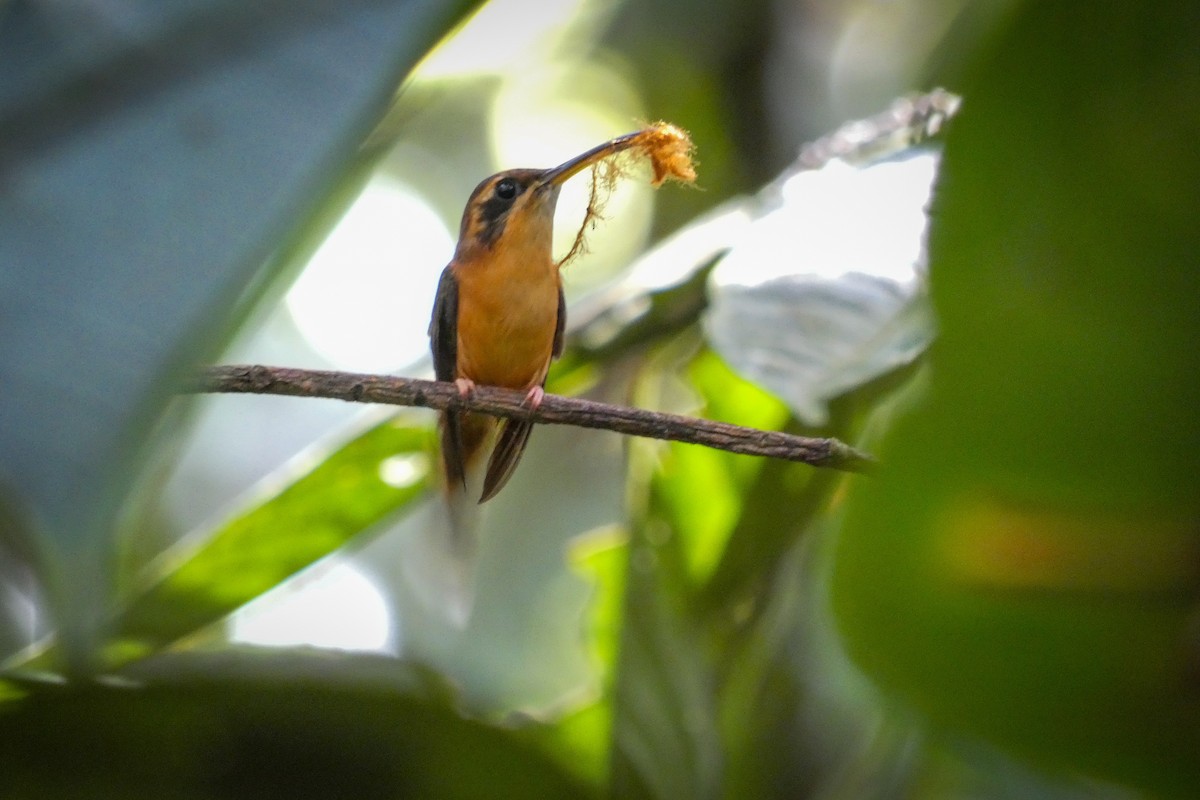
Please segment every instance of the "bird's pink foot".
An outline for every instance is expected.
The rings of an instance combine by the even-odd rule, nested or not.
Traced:
[[[475,383],[471,379],[459,377],[461,378],[456,378],[454,382],[457,388],[459,396],[464,398],[473,393],[476,387]]]
[[[540,385],[536,385],[530,388],[522,404],[528,404],[531,409],[537,409],[541,404],[545,395],[544,389]]]

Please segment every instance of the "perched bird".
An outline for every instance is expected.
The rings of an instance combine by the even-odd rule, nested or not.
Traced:
[[[552,254],[553,219],[561,185],[569,178],[594,163],[636,144],[640,133],[615,138],[549,170],[517,169],[501,172],[482,181],[470,195],[464,212],[456,251],[439,282],[429,332],[437,380],[456,382],[461,395],[467,396],[477,384],[524,390],[530,408],[537,408],[544,396],[543,388],[551,361],[562,353],[566,313],[560,273]],[[467,491],[468,474],[481,457],[498,423],[493,417],[454,411],[443,412],[440,421],[443,462],[448,492]],[[528,442],[533,422],[511,419],[504,422],[488,461],[479,503],[494,497],[510,478]]]
[[[512,169],[487,178],[472,191],[463,214],[458,245],[440,280],[428,331],[437,380],[456,383],[460,394],[467,397],[477,384],[524,390],[528,406],[536,408],[545,396],[543,388],[551,361],[562,353],[566,314],[559,267],[580,249],[588,222],[594,218],[598,183],[610,189],[622,170],[615,162],[602,180],[593,175],[592,198],[574,246],[562,261],[555,262],[552,251],[553,220],[561,185],[582,170],[630,148],[650,161],[654,187],[671,177],[688,183],[696,178],[690,158],[692,144],[685,131],[661,121],[636,132],[612,139],[552,169]],[[482,476],[479,504],[495,496],[510,478],[528,442],[533,423],[525,418],[500,422],[490,416],[451,410],[440,415],[441,443],[449,527],[432,526],[417,538],[415,549],[405,561],[412,590],[421,602],[446,612],[451,623],[465,626],[473,603],[473,573],[478,540],[472,495]]]

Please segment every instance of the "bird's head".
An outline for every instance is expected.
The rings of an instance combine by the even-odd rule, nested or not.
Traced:
[[[461,258],[500,247],[543,248],[548,258],[553,229],[553,219],[559,192],[563,183],[583,169],[633,145],[635,133],[608,141],[551,169],[515,169],[498,173],[483,180],[473,191],[464,211],[456,257]]]

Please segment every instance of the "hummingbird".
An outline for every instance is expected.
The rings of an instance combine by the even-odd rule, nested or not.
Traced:
[[[567,310],[560,271],[552,252],[553,222],[561,185],[580,171],[638,143],[642,131],[617,137],[550,169],[510,169],[485,178],[471,193],[464,209],[456,251],[441,275],[428,331],[437,380],[455,383],[461,396],[468,396],[478,384],[526,391],[525,403],[535,410],[544,399],[544,385],[551,362],[562,354]],[[533,422],[513,418],[500,423],[491,416],[449,410],[440,415],[442,460],[448,492],[467,491],[467,475],[481,458],[497,427],[501,426],[487,462],[479,504],[493,498],[510,479],[528,443]]]

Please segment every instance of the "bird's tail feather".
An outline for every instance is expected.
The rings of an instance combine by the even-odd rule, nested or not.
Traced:
[[[480,509],[475,500],[482,490],[486,462],[483,456],[496,428],[493,418],[480,415],[453,413],[444,415],[441,426],[443,471],[445,478],[443,502],[437,503],[433,523],[413,554],[413,569],[408,570],[409,578],[422,602],[438,611],[459,628],[465,627],[471,613],[475,594],[475,576],[478,551]]]
[[[489,459],[479,503],[483,503],[496,495],[505,485],[515,470],[526,447],[534,423],[523,420],[511,419],[504,423],[495,446]]]

